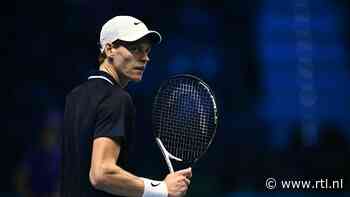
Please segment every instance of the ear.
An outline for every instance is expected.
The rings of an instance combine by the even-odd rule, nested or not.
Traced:
[[[112,52],[113,48],[112,44],[108,43],[105,45],[105,50],[104,48],[105,52],[105,53],[107,57],[108,58],[112,57]]]

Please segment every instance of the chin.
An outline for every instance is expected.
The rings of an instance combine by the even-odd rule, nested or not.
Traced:
[[[138,82],[142,80],[142,75],[138,75],[138,76],[131,77],[133,78],[131,80],[135,82]]]

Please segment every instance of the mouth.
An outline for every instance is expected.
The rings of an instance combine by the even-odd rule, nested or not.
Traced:
[[[145,67],[143,66],[141,67],[135,67],[136,70],[143,71],[145,70]]]

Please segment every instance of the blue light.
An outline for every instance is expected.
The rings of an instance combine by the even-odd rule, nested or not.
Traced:
[[[312,85],[312,92],[316,97],[312,121],[317,124],[324,120],[333,120],[342,125],[347,122],[347,126],[350,127],[350,116],[347,115],[346,108],[350,95],[346,88],[350,85],[350,77],[345,68],[345,39],[342,34],[344,23],[344,14],[340,9],[335,9],[335,4],[330,1],[321,0],[317,1],[312,1],[302,0],[296,1],[288,0],[284,1],[274,0],[265,0],[261,16],[258,16],[257,26],[258,49],[260,60],[262,64],[262,85],[265,92],[264,101],[260,107],[260,116],[268,122],[275,128],[273,134],[275,140],[271,143],[280,144],[285,144],[288,131],[286,129],[289,123],[293,121],[302,119],[305,115],[300,100],[301,88],[303,85]],[[298,13],[296,2],[308,3],[308,16]],[[305,57],[311,58],[306,60],[304,66],[308,66],[307,62],[309,62],[312,73],[304,72],[300,72],[300,58]],[[315,133],[307,130],[304,134],[309,142],[315,141]],[[310,43],[310,47],[304,47],[297,45],[302,43],[307,44]],[[310,81],[303,81],[303,77],[309,77]],[[297,34],[302,42],[298,43]]]

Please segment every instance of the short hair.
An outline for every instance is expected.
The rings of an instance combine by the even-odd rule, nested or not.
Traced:
[[[98,61],[99,65],[100,65],[104,62],[107,57],[106,52],[105,54],[105,50],[104,50],[99,54]],[[117,41],[112,42],[112,47],[117,48],[121,45],[117,42],[119,40],[115,40]]]

